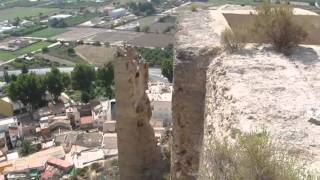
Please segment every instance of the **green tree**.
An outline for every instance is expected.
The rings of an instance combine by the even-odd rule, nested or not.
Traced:
[[[71,82],[70,75],[67,73],[61,73],[62,77],[62,82],[65,89],[69,89],[71,84]]]
[[[90,93],[86,91],[82,91],[81,94],[81,101],[85,103],[88,103],[89,102],[91,98],[91,94]]]
[[[25,74],[29,72],[28,68],[24,63],[21,70],[21,73]]]
[[[20,24],[21,20],[19,17],[16,17],[12,23],[13,26],[18,26]]]
[[[20,100],[24,105],[30,107],[30,111],[31,113],[34,108],[40,107],[39,106],[43,100],[43,98],[45,94],[45,87],[43,79],[39,76],[33,73],[28,73],[30,74],[20,74],[17,79],[16,81],[11,82],[11,83],[8,88],[8,94],[10,98],[14,101]]]
[[[67,53],[68,51],[68,55],[74,55],[75,53],[75,52],[74,48],[70,48],[72,47],[68,48]]]
[[[32,145],[31,141],[27,140],[23,140],[21,145],[20,154],[24,156],[28,155],[34,152],[34,149]]]
[[[42,53],[48,53],[49,52],[49,48],[48,47],[44,47],[43,49],[42,47]]]
[[[10,81],[10,77],[7,71],[5,69],[3,73],[4,79],[4,81],[7,83],[11,82]]]
[[[13,73],[10,77],[11,82],[12,81],[16,81],[17,80],[17,76],[14,74]]]
[[[71,73],[71,77],[72,87],[77,90],[83,91],[90,92],[93,82],[95,79],[95,69],[92,67],[87,65],[77,64],[74,69]]]
[[[59,96],[60,96],[61,92],[63,92],[64,88],[63,77],[62,73],[55,67],[54,66],[51,70],[51,72],[47,73],[45,77],[45,83],[47,87],[47,89],[52,96],[53,96],[55,101],[57,101]]]
[[[161,69],[162,75],[166,77],[170,83],[172,82],[173,78],[173,60],[171,59],[166,59],[162,62]]]
[[[114,91],[112,87],[114,84],[114,69],[112,63],[108,63],[108,64],[104,66],[99,68],[97,71],[97,80],[96,80],[98,85],[102,87],[103,87],[104,91],[104,96],[108,97],[110,99],[114,98]]]

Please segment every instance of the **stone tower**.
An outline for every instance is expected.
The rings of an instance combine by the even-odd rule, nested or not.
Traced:
[[[136,53],[134,49],[130,47],[119,47],[117,50],[115,63],[115,78],[117,115],[117,131],[119,155],[120,180],[158,180],[161,176],[160,164],[161,158],[160,150],[157,144],[153,129],[149,123],[151,112],[150,102],[145,92],[147,88],[148,78],[148,67],[146,63],[142,62],[140,58]]]

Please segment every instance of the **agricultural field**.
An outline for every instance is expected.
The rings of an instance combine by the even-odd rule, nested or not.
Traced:
[[[154,23],[157,22],[159,17],[157,16],[146,16],[148,17],[144,17],[132,22],[133,23],[139,22],[141,28],[142,27],[149,26]]]
[[[68,9],[78,9],[84,7],[100,7],[105,5],[110,2],[106,1],[108,2],[96,2],[89,0],[85,0],[79,1],[75,0],[74,2],[69,2],[66,0],[64,2],[62,1],[57,1],[51,4],[45,6],[43,7],[50,8]]]
[[[7,20],[12,20],[17,17],[24,18],[22,17],[37,16],[41,13],[44,14],[48,14],[57,11],[57,9],[49,8],[43,8],[25,7],[14,7],[12,8],[11,8],[0,10],[0,21]]]
[[[48,27],[48,28],[37,31],[34,32],[28,35],[28,36],[33,37],[45,38],[49,38],[66,32],[69,31],[68,29],[64,28],[56,28]]]
[[[33,52],[34,51],[39,50],[50,45],[50,43],[42,41],[35,43],[20,49],[12,52],[3,50],[0,50],[0,61],[5,61],[16,58],[22,55]]]
[[[95,35],[100,32],[104,32],[105,30],[106,29],[98,28],[81,28],[71,27],[73,28],[68,28],[69,31],[66,32],[53,37],[53,38],[57,39],[61,39],[67,41],[75,41],[83,39],[87,37]]]
[[[147,33],[142,35],[127,42],[129,44],[134,45],[132,46],[143,47],[162,48],[174,43],[174,35],[160,34],[151,33]]]
[[[1,5],[0,9],[3,9],[15,7],[29,7],[41,4],[42,3],[46,3],[42,1],[38,1],[22,0],[2,0],[0,1]]]
[[[66,61],[70,61],[71,63],[78,64],[88,64],[88,62],[84,60],[80,57],[77,54],[68,52],[68,49],[71,48],[73,49],[75,47],[71,45],[60,45],[58,46],[57,46],[50,48],[48,53],[45,53],[51,56],[56,57],[62,59]],[[62,61],[61,63],[63,63]]]
[[[320,33],[319,35],[320,29],[320,16],[306,15],[296,15],[294,19],[298,24],[299,24],[307,31],[308,35],[306,39],[303,43],[303,44],[316,45],[320,45]],[[249,24],[253,21],[253,17],[252,15],[238,14],[224,14],[224,16],[228,22],[231,28],[233,29],[237,28],[242,27]]]
[[[157,22],[149,26],[150,28],[149,27],[149,32],[158,33],[164,33],[173,34],[175,31],[175,23],[161,23]]]
[[[209,0],[210,3],[214,5],[218,5],[231,4],[242,4],[249,5],[247,4],[252,4],[256,3],[252,0]]]
[[[120,5],[124,5],[131,2],[146,2],[149,0],[113,0],[114,3],[119,3]]]
[[[96,65],[102,65],[107,63],[113,60],[113,57],[114,49],[110,47],[95,46],[89,45],[80,45],[75,48],[76,53],[88,62],[88,63]]]
[[[25,65],[30,69],[40,68],[49,67],[56,66],[54,67],[60,66],[60,64],[55,62],[50,62],[50,61],[43,58],[38,58],[40,57],[35,56],[35,58],[30,60],[26,60],[20,59],[19,58],[13,61],[8,64],[7,63],[7,68],[8,66],[9,70],[18,69],[20,69]]]
[[[144,33],[129,31],[123,31],[109,30],[111,31],[107,31],[99,33],[93,36],[86,39],[86,40],[95,42],[96,41],[104,42],[108,42],[112,44],[115,43],[124,42],[128,42],[128,41],[140,36],[144,34]]]
[[[243,5],[255,4],[259,3],[259,0],[209,0],[210,3],[214,5],[218,5],[231,4],[245,4]],[[313,3],[316,1],[314,0],[294,0],[296,2],[300,2]]]
[[[65,19],[65,23],[69,26],[73,26],[78,25],[96,17],[100,15],[100,13],[89,13],[91,14],[79,15],[78,15],[74,17],[72,17]]]

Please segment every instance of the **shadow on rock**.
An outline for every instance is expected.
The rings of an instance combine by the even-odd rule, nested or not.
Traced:
[[[314,49],[307,47],[300,46],[294,51],[290,57],[291,60],[295,61],[300,62],[306,65],[311,65],[316,63],[320,61],[319,57],[317,53]]]

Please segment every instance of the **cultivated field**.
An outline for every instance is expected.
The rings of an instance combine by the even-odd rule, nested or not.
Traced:
[[[175,28],[175,23],[162,23],[156,22],[149,26],[150,28],[149,32],[160,33],[173,33]]]
[[[68,28],[69,31],[58,35],[53,37],[55,39],[61,39],[67,41],[75,41],[83,39],[87,37],[92,36],[100,32],[104,32],[105,31],[104,29],[94,28]]]
[[[58,9],[48,8],[42,8],[24,7],[13,7],[15,8],[10,8],[2,10],[0,10],[0,21],[5,20],[12,20],[17,17],[23,18],[24,17],[33,16],[37,16],[40,14],[38,13],[46,14],[51,13],[57,10]]]
[[[90,13],[88,14],[82,15],[78,15],[73,17],[67,18],[65,21],[67,25],[68,23],[68,26],[75,26],[90,20],[100,15],[99,13]]]
[[[48,55],[47,58],[52,61],[57,62],[68,65],[69,64],[65,62],[68,61],[71,63],[76,64],[88,64],[87,61],[86,61],[80,57],[76,54],[71,54],[68,52],[69,46],[62,45],[58,45],[60,46],[57,46],[50,48],[48,53],[45,53]],[[61,61],[58,60],[61,59]],[[52,58],[49,57],[51,56]],[[44,55],[43,57],[45,57]],[[55,57],[57,58],[54,58]]]
[[[168,35],[151,33],[147,33],[140,36],[129,41],[128,40],[128,44],[139,47],[158,47],[160,48],[168,46],[169,44],[173,44],[174,42],[174,35]]]
[[[108,31],[102,32],[95,35],[86,39],[86,40],[91,41],[109,42],[111,43],[128,42],[128,41],[133,39],[142,35],[143,33],[128,31],[122,31],[110,30]]]
[[[296,15],[295,18],[296,22],[302,26],[307,32],[308,33],[308,37],[306,39],[303,43],[303,44],[316,45],[320,45],[320,16],[304,15]],[[240,14],[224,14],[224,16],[228,22],[231,28],[237,28],[245,26],[249,24],[253,21],[253,17],[252,15]]]
[[[165,47],[173,43],[174,37],[173,35],[150,33],[135,32],[129,31],[107,31],[109,32],[105,32],[99,33],[93,36],[86,39],[88,41],[92,41],[109,42],[112,44],[118,44],[125,43],[140,47]]]
[[[16,58],[22,55],[38,50],[48,46],[51,43],[41,41],[36,43],[35,43],[26,47],[25,47],[13,52],[8,51],[0,50],[0,62],[3,61],[5,61]]]
[[[32,33],[27,36],[35,37],[44,38],[48,38],[64,33],[68,31],[68,29],[62,28],[54,28],[48,27],[48,28],[38,31]]]
[[[157,22],[157,21],[159,17],[157,16],[150,16],[142,18],[141,18],[130,23],[134,23],[138,22],[139,23],[141,27],[148,26],[149,26],[154,23]]]
[[[114,49],[110,47],[101,47],[89,45],[80,45],[75,48],[76,53],[81,57],[87,61],[88,63],[96,65],[102,65],[112,61],[113,57]]]

